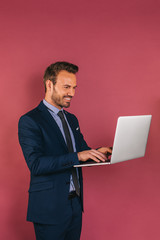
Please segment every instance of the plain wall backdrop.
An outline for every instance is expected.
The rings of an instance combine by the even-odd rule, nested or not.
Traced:
[[[29,173],[18,142],[18,120],[21,115],[38,105],[44,96],[44,89],[42,81],[45,68],[51,63],[61,60],[69,61],[78,65],[80,70],[77,76],[78,87],[69,111],[75,114],[79,119],[81,129],[88,144],[94,148],[105,145],[112,146],[118,116],[149,114],[153,115],[146,153],[144,158],[134,160],[110,166],[87,168],[83,169],[84,179],[84,199],[85,211],[83,218],[82,240],[151,240],[160,240],[160,161],[159,157],[160,129],[160,2],[156,0],[111,0],[83,0],[79,1],[73,0],[62,1],[56,0],[30,0],[26,1],[20,0],[2,0],[0,4],[0,69],[1,85],[0,89],[1,105],[1,122],[0,147],[1,151],[0,182],[0,240],[35,240],[32,224],[25,221],[27,208],[29,180]]]

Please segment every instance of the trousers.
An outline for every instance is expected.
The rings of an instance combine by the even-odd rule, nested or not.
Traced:
[[[71,199],[68,199],[67,211],[67,215],[65,219],[62,219],[61,223],[52,225],[50,224],[33,223],[36,237],[36,240],[80,240],[81,231],[82,225],[82,210],[79,197],[77,196]]]

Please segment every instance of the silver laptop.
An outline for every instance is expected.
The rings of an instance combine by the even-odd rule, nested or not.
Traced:
[[[126,116],[120,117],[118,118],[116,130],[114,140],[112,154],[110,160],[109,160],[105,162],[96,163],[95,161],[89,160],[78,165],[73,166],[75,167],[94,166],[109,164],[112,164],[128,160],[139,158],[144,156],[145,154],[147,142],[150,126],[152,116],[150,115],[141,115],[139,116]]]

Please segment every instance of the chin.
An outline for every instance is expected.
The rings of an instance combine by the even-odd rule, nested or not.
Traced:
[[[70,102],[69,104],[66,104],[62,107],[66,108],[69,108],[70,106]]]

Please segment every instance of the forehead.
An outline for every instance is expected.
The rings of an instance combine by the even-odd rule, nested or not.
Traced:
[[[63,84],[76,85],[76,75],[72,73],[68,72],[64,70],[62,70],[62,72],[61,70],[57,76],[57,80],[56,83],[59,84]]]

